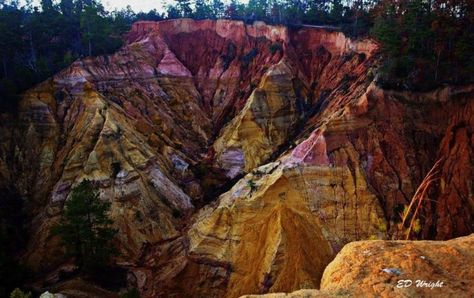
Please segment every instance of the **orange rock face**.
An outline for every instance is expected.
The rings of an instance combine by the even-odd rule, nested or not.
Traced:
[[[345,246],[332,262],[328,265],[324,273],[320,290],[300,290],[289,294],[281,293],[262,295],[248,295],[243,297],[248,298],[266,297],[265,298],[339,297],[344,296],[355,297],[470,297],[474,292],[474,288],[471,282],[474,277],[474,255],[472,249],[474,242],[474,235],[446,241],[363,241],[351,243]]]
[[[473,232],[474,194],[473,134],[474,86],[448,87],[426,93],[412,93],[383,90],[376,86],[376,69],[380,60],[377,43],[369,39],[354,41],[337,32],[319,28],[291,29],[257,23],[250,25],[230,20],[200,21],[182,19],[159,22],[139,22],[133,25],[124,47],[113,55],[82,59],[24,94],[16,121],[12,123],[12,116],[2,115],[0,129],[3,138],[0,148],[0,186],[14,187],[25,197],[29,223],[30,242],[23,258],[41,273],[55,269],[65,262],[58,240],[50,234],[50,227],[58,220],[72,187],[87,177],[100,188],[101,198],[112,203],[111,215],[119,232],[116,242],[122,253],[115,262],[130,270],[130,286],[138,287],[143,297],[176,296],[238,297],[247,294],[294,291],[303,288],[318,288],[326,266],[346,243],[369,238],[388,239],[395,234],[401,213],[434,163],[441,158],[440,174],[429,190],[420,212],[421,228],[416,237],[427,239],[447,239]]]

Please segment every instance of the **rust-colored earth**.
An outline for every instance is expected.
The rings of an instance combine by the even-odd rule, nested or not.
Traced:
[[[352,241],[371,239],[391,239],[396,233],[403,211],[436,161],[441,160],[437,180],[431,185],[420,211],[421,228],[415,236],[419,239],[445,240],[471,234],[474,229],[474,85],[450,86],[423,93],[384,90],[377,86],[377,69],[382,58],[376,42],[370,39],[352,40],[338,32],[321,28],[290,29],[257,22],[250,26],[238,21],[181,19],[158,22],[138,22],[133,25],[124,47],[113,55],[81,59],[43,83],[24,93],[16,116],[0,115],[0,186],[17,190],[25,200],[30,241],[22,257],[38,274],[38,278],[56,281],[57,272],[69,266],[58,240],[49,230],[59,219],[71,189],[84,178],[90,179],[99,187],[101,199],[112,202],[111,215],[119,232],[116,243],[122,254],[114,261],[129,271],[129,287],[136,287],[143,297],[237,297],[244,295],[322,288],[324,296],[346,291],[355,295],[405,296],[393,289],[393,278],[379,274],[379,265],[398,262],[395,256],[404,251],[425,254],[428,261],[406,259],[399,266],[411,275],[428,270],[455,270],[457,263],[431,251],[441,247],[454,256],[459,253],[460,262],[473,265],[471,237],[447,242],[364,242],[347,245],[330,266],[326,268],[343,246]],[[449,284],[443,293],[454,295],[457,289],[472,291],[472,286]],[[369,250],[388,249],[376,255],[360,255],[358,244]],[[367,275],[354,276],[354,268],[368,267]],[[82,282],[70,281],[70,291]],[[350,269],[345,257],[357,262]],[[63,285],[55,289],[65,292],[69,286]],[[408,296],[421,295],[415,288]]]

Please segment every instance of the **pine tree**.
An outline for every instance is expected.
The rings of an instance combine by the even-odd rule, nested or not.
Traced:
[[[212,14],[213,18],[219,18],[223,17],[224,11],[224,3],[220,0],[212,0],[211,9],[212,7]]]
[[[371,32],[379,41],[381,41],[385,52],[390,56],[396,56],[399,54],[400,46],[399,27],[396,21],[395,8],[394,6],[390,5],[376,18],[374,25]]]
[[[342,19],[343,8],[342,1],[340,0],[334,0],[332,1],[331,2],[331,9],[329,14],[330,16],[331,21],[335,24],[341,23]]]
[[[194,18],[199,19],[206,19],[211,18],[212,14],[212,11],[210,6],[208,2],[204,0],[196,0],[195,5],[195,7]]]
[[[171,5],[168,5],[167,8],[167,18],[170,19],[176,19],[181,17],[180,12],[177,8]]]
[[[233,19],[238,19],[239,16],[238,15],[237,9],[238,3],[235,1],[237,0],[231,0],[229,4],[226,7],[224,15],[226,18]]]
[[[107,265],[110,259],[116,252],[111,243],[117,231],[111,227],[113,223],[107,214],[110,208],[110,203],[102,202],[99,197],[99,193],[94,188],[90,181],[84,180],[72,190],[72,194],[70,198],[66,203],[64,213],[59,224],[53,228],[53,233],[60,236],[63,244],[66,249],[66,255],[74,258],[77,266],[85,273],[93,273]]]
[[[183,17],[187,18],[191,17],[192,13],[191,5],[189,0],[176,0],[177,4],[177,8],[179,12],[181,17]]]

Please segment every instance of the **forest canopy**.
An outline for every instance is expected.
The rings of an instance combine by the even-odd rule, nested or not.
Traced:
[[[461,84],[472,81],[474,66],[474,0],[447,1],[431,0],[400,0],[396,1],[380,0],[249,0],[247,4],[234,0],[224,2],[220,0],[177,0],[163,12],[153,11],[136,13],[129,7],[121,10],[107,11],[99,0],[41,0],[38,6],[29,1],[23,6],[17,1],[0,1],[0,109],[14,109],[19,93],[44,80],[80,57],[102,55],[116,51],[121,46],[123,35],[136,20],[159,20],[185,17],[197,19],[214,19],[221,18],[241,20],[249,23],[258,20],[271,24],[282,24],[290,26],[311,25],[328,25],[337,27],[352,38],[369,35],[379,41],[382,45],[384,60],[379,72],[379,84],[386,88],[417,90],[428,90],[443,84]]]

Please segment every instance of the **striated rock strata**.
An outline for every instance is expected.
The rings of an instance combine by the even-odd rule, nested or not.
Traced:
[[[180,19],[158,22],[139,22],[133,25],[124,47],[113,55],[82,59],[24,94],[17,117],[3,114],[0,120],[0,187],[17,190],[25,200],[30,240],[22,258],[38,272],[50,272],[65,264],[58,239],[50,235],[50,228],[58,220],[72,187],[85,178],[92,180],[100,189],[101,198],[112,203],[111,215],[119,232],[116,243],[122,253],[115,262],[130,271],[128,284],[139,289],[143,297],[176,296],[236,297],[250,293],[284,292],[319,287],[325,268],[346,243],[363,239],[386,239],[395,234],[401,213],[430,169],[440,159],[439,170],[420,211],[421,228],[416,236],[425,239],[447,239],[472,233],[474,208],[474,165],[473,160],[474,86],[449,86],[426,93],[400,92],[379,89],[376,84],[376,70],[380,60],[377,43],[369,39],[353,41],[339,32],[318,28],[291,29],[259,23],[247,25],[242,22]]]
[[[354,242],[346,245],[331,263],[327,267],[324,273],[320,290],[300,290],[289,294],[281,293],[262,295],[248,295],[242,297],[251,298],[264,297],[268,298],[331,297],[447,297],[471,297],[474,292],[472,281],[474,277],[474,254],[472,250],[474,243],[474,233],[469,236],[458,238],[448,241],[364,241]]]

